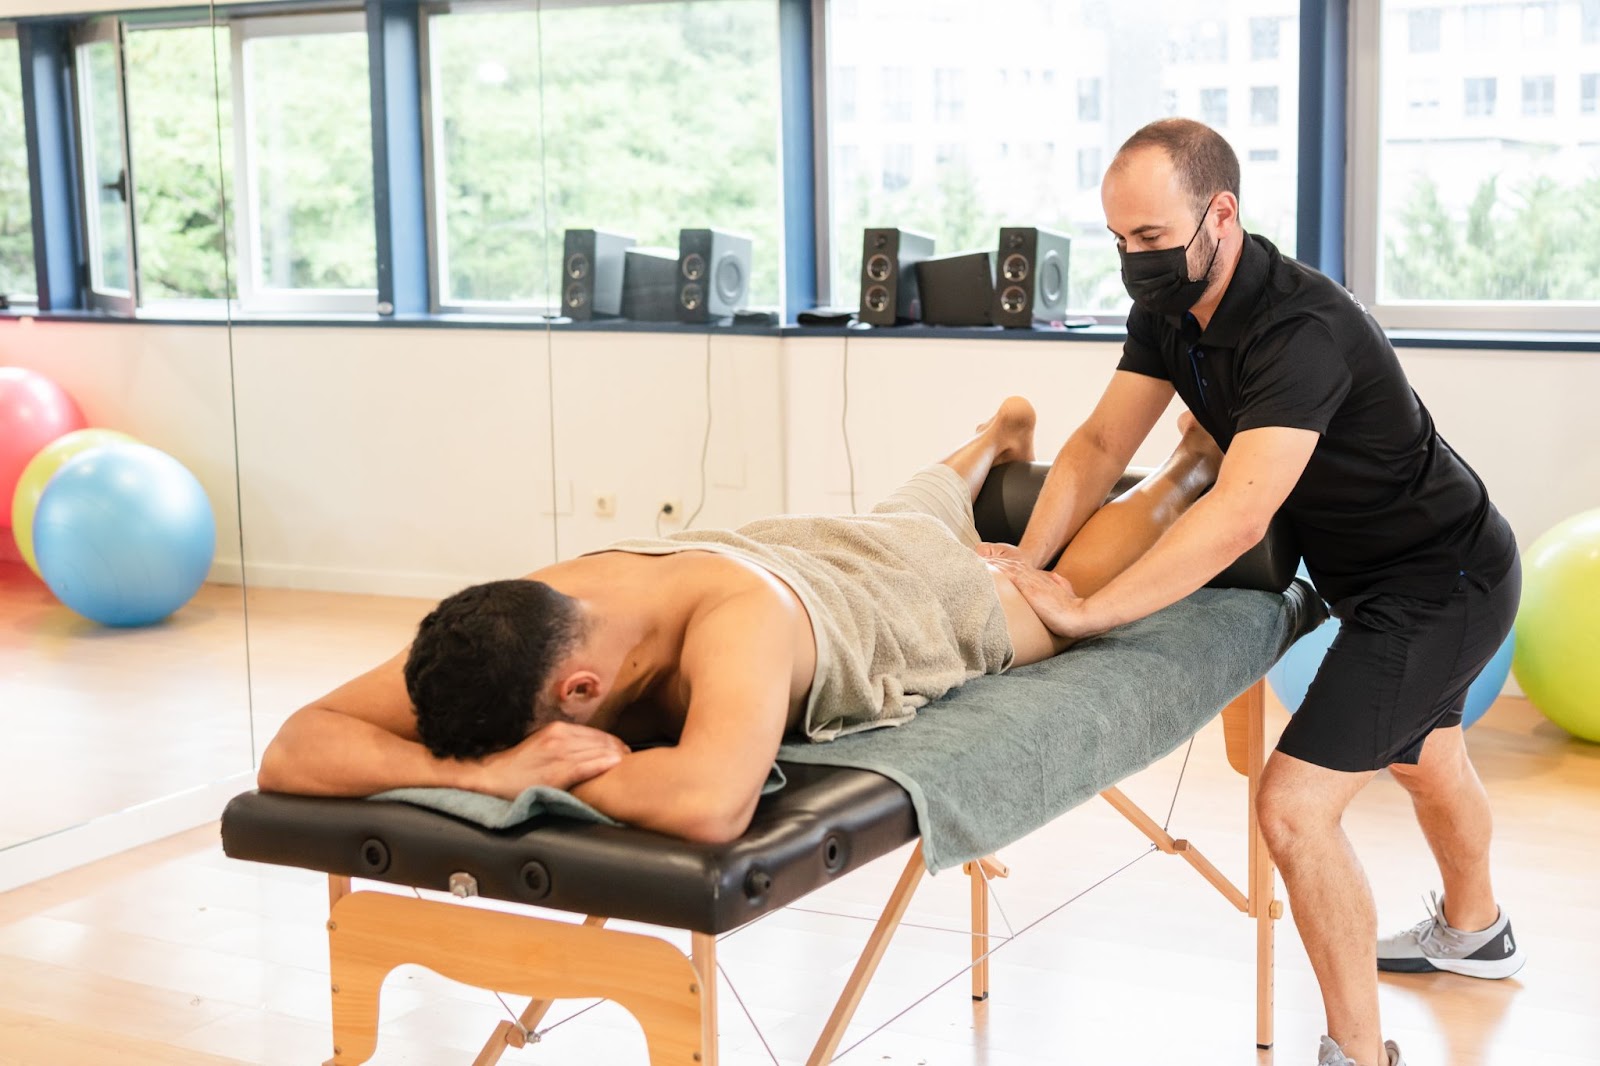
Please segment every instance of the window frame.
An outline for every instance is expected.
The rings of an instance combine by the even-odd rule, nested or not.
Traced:
[[[4,294],[11,308],[36,308],[38,301],[38,250],[33,247],[35,239],[31,231],[31,221],[34,205],[30,202],[30,225],[29,246],[32,253],[29,274],[35,278],[31,291]],[[18,43],[18,65],[17,74],[20,84],[25,75],[23,70],[19,36],[15,24],[9,21],[0,21],[0,40],[10,40]],[[16,133],[23,143],[25,159],[27,150],[27,142],[25,130],[19,128]],[[30,193],[33,178],[29,175]]]
[[[1351,3],[1349,15],[1349,109],[1345,140],[1349,163],[1349,196],[1345,224],[1345,261],[1350,289],[1386,330],[1437,329],[1525,332],[1573,331],[1600,332],[1600,301],[1380,301],[1378,287],[1381,257],[1379,183],[1382,152],[1381,93],[1382,3]]]
[[[262,284],[259,255],[260,191],[251,169],[254,150],[254,108],[248,92],[249,70],[246,61],[246,44],[251,40],[357,32],[368,41],[368,28],[365,13],[357,9],[307,13],[256,15],[229,19],[235,164],[234,179],[234,233],[237,252],[235,273],[236,299],[243,313],[373,314],[379,311],[378,284],[369,289],[275,289]],[[374,245],[374,279],[381,275]],[[374,237],[376,242],[376,218],[374,214]]]
[[[538,19],[542,7],[538,0],[466,0],[462,2],[441,1],[422,4],[419,22],[419,69],[423,140],[425,227],[431,309],[435,314],[481,314],[533,319],[559,317],[561,308],[547,300],[474,300],[446,299],[448,274],[448,234],[445,227],[441,189],[446,163],[442,150],[442,109],[437,107],[434,92],[435,71],[432,44],[432,18],[454,14],[529,12],[535,16],[536,29],[542,34]],[[548,259],[550,250],[547,246],[543,258]],[[540,144],[543,136],[541,115]]]
[[[115,18],[95,18],[74,26],[70,34],[73,113],[76,136],[77,193],[83,228],[82,295],[86,308],[131,317],[135,316],[139,305],[139,264],[134,201],[135,181],[132,168],[127,106],[125,52],[122,20]],[[97,194],[103,187],[94,157],[96,146],[89,116],[88,87],[89,70],[83,58],[85,48],[100,44],[112,45],[115,56],[116,123],[119,130],[121,166],[123,232],[127,248],[128,289],[113,289],[103,284],[102,227]]]

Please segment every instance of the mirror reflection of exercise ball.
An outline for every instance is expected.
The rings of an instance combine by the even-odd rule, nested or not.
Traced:
[[[214,516],[207,496],[195,476],[174,458],[154,448],[137,443],[108,445],[80,454],[57,471],[42,495],[34,518],[33,541],[42,577],[61,602],[81,615],[108,626],[139,626],[162,620],[189,601],[204,583],[214,557],[216,536]]]

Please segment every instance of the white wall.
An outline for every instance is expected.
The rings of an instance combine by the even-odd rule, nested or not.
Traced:
[[[731,526],[773,511],[849,511],[850,480],[841,430],[846,351],[857,506],[867,508],[914,469],[947,453],[1007,394],[1025,394],[1040,411],[1040,455],[1047,458],[1091,409],[1118,359],[1117,344],[861,338],[375,328],[294,328],[245,325],[233,328],[245,540],[252,581],[267,585],[437,596],[470,581],[526,571],[556,558],[598,548],[617,538],[654,532],[657,506],[668,499],[691,511],[699,499],[708,357],[713,399],[706,502],[698,526]],[[1600,450],[1593,447],[1600,360],[1595,354],[1402,349],[1402,361],[1446,437],[1478,470],[1525,545],[1565,516],[1600,505]],[[219,524],[219,578],[234,574],[237,561],[227,332],[208,327],[0,321],[0,362],[31,366],[55,376],[77,397],[93,423],[121,428],[179,457],[196,472],[212,498]],[[1177,439],[1169,416],[1137,458],[1157,463]],[[549,382],[555,385],[556,520],[551,517]],[[593,503],[601,494],[615,497],[616,516],[598,517]]]

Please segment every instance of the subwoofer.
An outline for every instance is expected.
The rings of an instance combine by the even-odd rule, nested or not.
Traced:
[[[1067,301],[1067,276],[1071,239],[1068,235],[1034,227],[1002,227],[1000,235],[992,314],[994,323],[1009,328],[1029,328],[1035,323],[1059,320],[1065,316]]]
[[[622,317],[633,321],[664,322],[676,321],[678,255],[671,249],[634,247],[626,249],[622,306]]]
[[[861,275],[859,321],[876,326],[892,326],[899,322],[913,322],[921,318],[921,310],[915,265],[933,255],[936,245],[935,238],[913,231],[896,228],[867,228],[864,233]]]
[[[680,231],[677,286],[677,318],[685,322],[710,322],[728,319],[743,307],[748,296],[753,244],[750,238],[714,229],[684,229]]]
[[[954,326],[984,326],[992,324],[992,307],[994,299],[994,277],[993,252],[969,252],[928,258],[915,265],[922,308],[922,322],[931,325]]]
[[[591,229],[569,229],[565,231],[562,265],[563,278],[562,314],[574,320],[587,320],[597,317],[616,317],[622,313],[623,292],[626,251],[637,243],[633,237]]]

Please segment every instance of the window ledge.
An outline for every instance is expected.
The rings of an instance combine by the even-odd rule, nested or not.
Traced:
[[[205,326],[247,325],[252,327],[335,328],[485,329],[566,332],[717,335],[880,339],[1047,341],[1121,343],[1127,335],[1123,326],[1107,324],[1068,328],[1039,325],[1030,329],[1005,329],[998,327],[945,327],[916,324],[879,328],[855,326],[742,326],[604,319],[585,322],[546,319],[537,316],[464,313],[382,315],[370,314],[291,315],[287,314],[235,314],[231,319],[199,308],[143,311],[135,319],[92,311],[35,311],[24,308],[0,309],[0,322],[26,319],[128,325]],[[1394,329],[1385,331],[1396,348],[1505,351],[1600,352],[1600,332]]]

